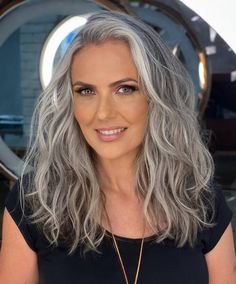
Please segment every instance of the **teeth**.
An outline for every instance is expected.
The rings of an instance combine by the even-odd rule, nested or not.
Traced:
[[[125,128],[118,128],[120,129],[108,130],[98,130],[99,133],[106,135],[111,135],[119,133],[125,130]]]

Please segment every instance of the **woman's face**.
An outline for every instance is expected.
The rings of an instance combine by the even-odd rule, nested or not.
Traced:
[[[128,155],[132,156],[137,154],[140,145],[143,139],[148,110],[148,106],[147,101],[138,84],[138,76],[137,71],[132,59],[130,51],[126,43],[119,40],[109,40],[104,43],[98,44],[91,44],[83,48],[74,55],[71,68],[71,74],[72,86],[74,98],[73,102],[75,118],[78,122],[84,136],[89,145],[93,148],[99,158],[106,159],[116,159]]]

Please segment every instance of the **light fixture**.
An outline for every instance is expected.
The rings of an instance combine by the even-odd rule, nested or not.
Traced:
[[[54,60],[58,49],[64,39],[72,32],[85,24],[89,15],[84,15],[82,16],[76,16],[68,18],[67,18],[54,28],[53,30],[48,37],[44,45],[43,49],[41,53],[40,62],[40,79],[42,87],[45,88],[49,83],[51,79],[52,75]]]

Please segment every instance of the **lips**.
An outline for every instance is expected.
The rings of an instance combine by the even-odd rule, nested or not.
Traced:
[[[123,136],[124,133],[127,128],[128,127],[112,127],[114,128],[109,128],[95,129],[100,140],[101,139],[103,141],[112,141],[117,139]]]
[[[112,130],[117,129],[126,128],[128,127],[120,126],[112,126],[114,127],[110,127],[98,128],[94,130],[98,131],[102,131],[105,130],[103,131],[108,130]]]
[[[104,135],[114,135],[118,133],[122,132],[127,128],[118,128],[114,129],[99,129],[96,131]]]

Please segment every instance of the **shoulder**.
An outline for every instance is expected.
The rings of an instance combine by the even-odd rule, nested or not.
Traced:
[[[205,254],[212,250],[216,245],[220,239],[226,229],[230,223],[232,218],[232,211],[229,207],[221,187],[218,183],[214,182],[214,183],[210,188],[209,192],[206,193],[205,196],[208,219],[210,226],[205,226],[201,231],[199,235],[200,241],[203,246],[203,253]]]
[[[35,243],[38,233],[36,227],[31,222],[29,217],[32,213],[31,209],[28,203],[25,202],[25,196],[28,191],[29,179],[30,179],[29,175],[25,175],[23,179],[16,182],[13,187],[9,192],[5,202],[5,207],[7,212],[18,228],[25,240],[28,245],[32,250],[36,251]]]
[[[20,182],[18,181],[9,193],[5,205],[6,207],[4,211],[2,234],[2,245],[0,253],[0,283],[36,283],[38,278],[37,263],[37,259],[36,232],[33,234],[33,227],[26,218],[20,204],[19,186]]]

